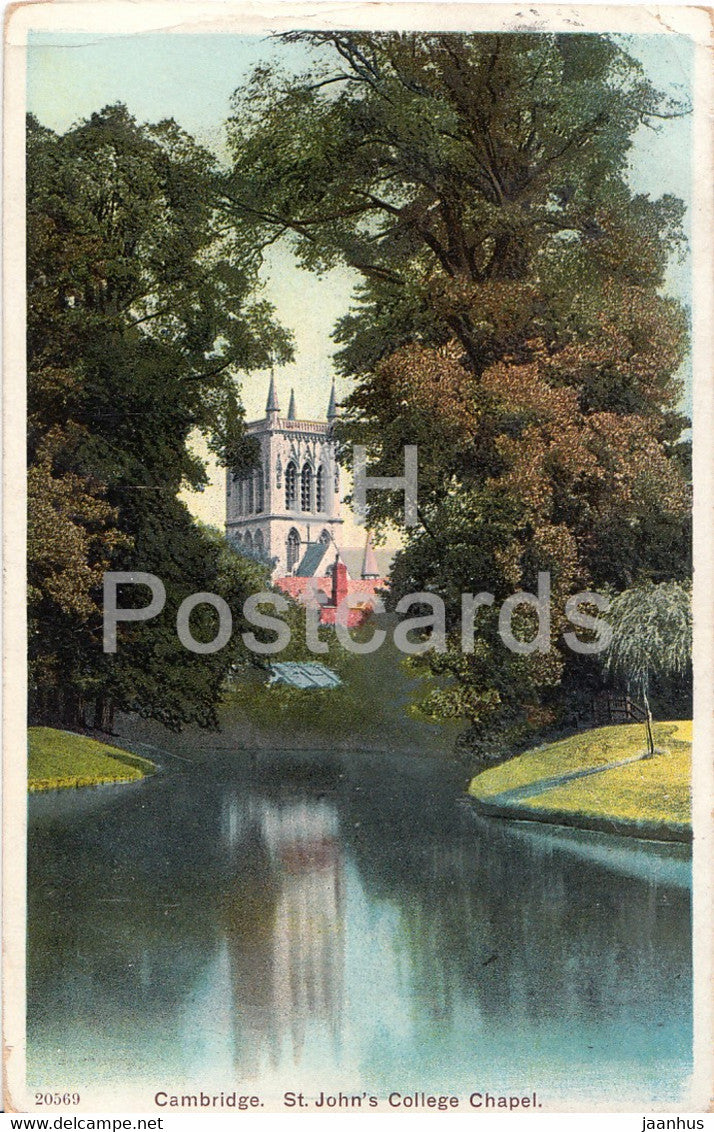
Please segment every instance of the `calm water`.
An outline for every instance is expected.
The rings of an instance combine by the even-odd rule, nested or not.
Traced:
[[[432,761],[380,756],[264,753],[186,764],[137,785],[39,795],[31,798],[28,1006],[28,1082],[31,1086],[136,1084],[244,1088],[260,1079],[264,1090],[343,1088],[386,1094],[392,1090],[539,1092],[545,1104],[566,1098],[675,1103],[684,1098],[691,1048],[689,867],[681,849],[478,819],[459,795],[457,774]]]

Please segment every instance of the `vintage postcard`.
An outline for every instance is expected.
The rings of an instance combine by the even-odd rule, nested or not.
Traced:
[[[435,1114],[639,1113],[644,1132],[665,1112],[698,1129],[712,1097],[711,813],[712,793],[712,14],[696,7],[533,7],[457,4],[79,2],[14,4],[5,22],[4,733],[4,1107],[50,1118],[98,1112],[178,1116],[347,1113]]]

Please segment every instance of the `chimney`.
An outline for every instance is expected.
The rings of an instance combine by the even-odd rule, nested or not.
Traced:
[[[346,565],[341,560],[338,553],[336,557],[332,572],[332,588],[331,605],[335,607],[347,596],[348,590],[348,574]]]

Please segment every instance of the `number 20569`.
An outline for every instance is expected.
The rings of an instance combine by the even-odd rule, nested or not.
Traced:
[[[79,1092],[66,1092],[62,1093],[54,1092],[35,1092],[35,1104],[39,1106],[60,1105],[68,1106],[78,1104],[81,1098]]]

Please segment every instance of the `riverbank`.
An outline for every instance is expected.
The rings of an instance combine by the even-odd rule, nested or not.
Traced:
[[[159,722],[117,713],[115,727],[127,746],[133,749],[171,753],[174,757],[192,761],[204,758],[207,753],[265,750],[371,752],[388,751],[451,761],[456,740],[463,725],[458,719],[436,724],[421,714],[415,705],[431,686],[411,670],[403,653],[395,648],[390,630],[394,620],[387,615],[378,617],[353,634],[357,640],[368,640],[376,628],[388,631],[384,645],[371,655],[351,653],[340,646],[332,631],[322,628],[321,635],[329,646],[329,653],[312,658],[329,667],[342,681],[337,687],[303,689],[271,682],[268,669],[242,669],[227,681],[218,714],[218,730],[212,731],[188,728],[181,732],[168,732]]]
[[[31,727],[28,731],[28,788],[31,792],[102,784],[134,781],[154,773],[156,768],[152,762],[123,750],[79,734],[47,727]]]
[[[468,791],[479,811],[492,816],[588,829],[654,840],[687,842],[691,840],[691,720],[655,724],[656,755],[650,759],[645,758],[645,731],[641,724],[616,725],[584,732],[531,751],[477,775],[471,782]]]
[[[452,750],[461,726],[459,722],[435,723],[420,715],[415,705],[427,689],[426,684],[410,670],[404,656],[393,644],[394,618],[384,614],[353,633],[355,639],[367,642],[375,631],[384,631],[387,636],[379,650],[365,655],[351,652],[341,647],[332,632],[322,629],[322,635],[329,644],[329,653],[313,657],[328,667],[340,678],[339,686],[323,689],[302,689],[268,682],[265,672],[248,671],[239,674],[227,689],[224,703],[219,713],[221,731],[245,747],[274,749],[281,746],[311,750],[388,750],[442,755]]]

